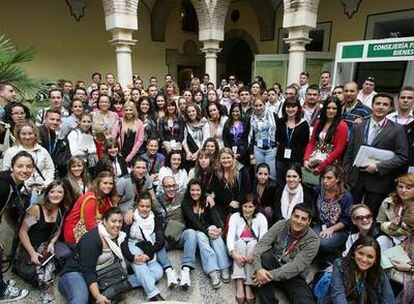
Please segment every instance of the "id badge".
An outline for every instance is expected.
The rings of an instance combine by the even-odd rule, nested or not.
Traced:
[[[263,140],[259,139],[257,142],[257,146],[260,148],[263,148]]]
[[[171,140],[170,142],[171,148],[172,150],[176,149],[177,144],[176,146],[176,140]]]
[[[325,224],[323,224],[321,228],[322,228],[322,232],[323,231],[327,229],[327,225]]]
[[[290,159],[291,157],[292,150],[291,149],[285,148],[284,153],[284,158],[286,159]]]
[[[409,166],[408,171],[408,173],[414,173],[414,166]]]
[[[234,154],[237,154],[237,151],[238,147],[236,146],[232,146],[232,150]]]

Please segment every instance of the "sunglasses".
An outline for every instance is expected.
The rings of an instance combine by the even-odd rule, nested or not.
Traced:
[[[369,220],[373,218],[373,215],[372,214],[368,214],[366,215],[356,216],[353,218],[357,221]]]

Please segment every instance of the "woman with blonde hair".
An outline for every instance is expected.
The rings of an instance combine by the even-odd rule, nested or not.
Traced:
[[[35,124],[31,121],[27,121],[20,124],[16,125],[14,133],[16,140],[16,145],[6,150],[4,154],[2,171],[9,170],[11,167],[11,161],[16,154],[21,151],[27,151],[33,158],[35,162],[35,169],[32,176],[27,180],[25,182],[26,187],[30,188],[33,190],[37,189],[39,191],[43,190],[46,186],[54,180],[55,172],[55,167],[52,159],[47,150],[38,144],[39,138],[39,131]]]
[[[251,189],[251,185],[248,170],[244,167],[240,169],[238,167],[236,158],[233,152],[230,148],[222,148],[219,153],[218,160],[212,184],[212,189],[215,195],[216,208],[224,224],[226,222],[226,218],[232,213],[239,209],[241,201],[245,193],[250,193]]]
[[[124,104],[124,116],[117,125],[113,128],[112,133],[112,137],[118,139],[121,149],[121,154],[125,159],[126,163],[130,163],[134,156],[136,155],[143,143],[144,137],[144,125],[138,117],[137,109],[135,103],[130,101]]]
[[[409,208],[414,207],[414,173],[408,173],[397,178],[397,183],[396,190],[382,202],[376,222],[380,224],[381,229],[392,241],[396,245],[400,244],[412,232],[404,227],[402,219],[405,213]]]

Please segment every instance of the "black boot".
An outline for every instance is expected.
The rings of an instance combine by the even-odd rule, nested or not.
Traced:
[[[155,295],[154,297],[150,298],[150,301],[154,302],[159,301],[164,301],[163,297],[159,294]]]

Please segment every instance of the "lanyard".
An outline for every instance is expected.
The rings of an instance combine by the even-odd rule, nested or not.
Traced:
[[[285,242],[284,249],[283,249],[281,258],[289,254],[293,249],[297,243],[298,241],[298,239],[296,239],[288,246],[289,241],[290,237],[288,232],[285,238]]]
[[[286,133],[287,143],[287,147],[290,147],[290,145],[293,135],[295,128],[293,128],[291,132],[289,132],[289,128],[287,124],[286,125]]]

